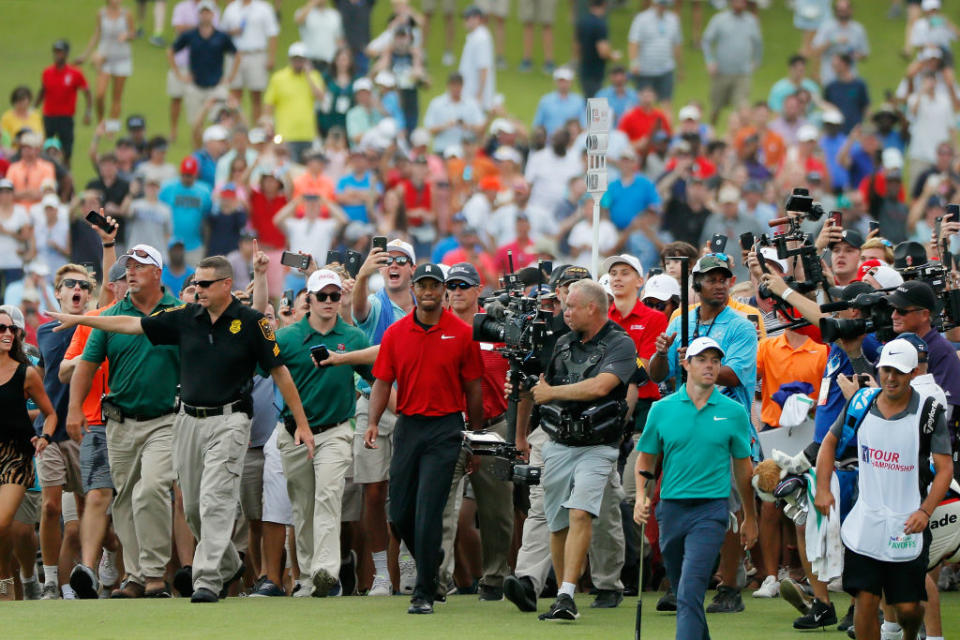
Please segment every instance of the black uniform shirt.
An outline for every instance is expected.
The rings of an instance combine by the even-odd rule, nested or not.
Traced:
[[[204,407],[221,406],[238,400],[249,391],[257,365],[267,372],[283,364],[273,331],[264,315],[234,299],[212,326],[208,311],[199,304],[188,304],[164,310],[141,320],[141,325],[148,339],[154,344],[178,345],[180,349],[180,371],[181,399],[185,404]]]
[[[620,384],[612,395],[621,399],[636,370],[636,349],[631,338],[617,325],[609,320],[590,341],[582,342],[580,332],[571,332],[559,338],[546,373],[547,382],[553,385],[570,383],[562,380],[566,363],[562,362],[568,358],[573,365],[591,361],[590,377],[595,377],[602,373],[612,373],[620,380]],[[602,339],[607,346],[601,357],[597,344]]]

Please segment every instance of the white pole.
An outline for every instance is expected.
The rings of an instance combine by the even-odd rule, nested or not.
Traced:
[[[607,189],[607,179],[606,156],[611,120],[611,112],[606,98],[593,98],[587,101],[587,136],[586,140],[587,160],[587,170],[586,174],[587,190],[593,200],[593,228],[591,266],[594,277],[599,278],[600,263],[599,256],[600,226],[600,201]]]
[[[591,258],[592,272],[595,278],[600,278],[599,240],[600,230],[600,201],[603,194],[592,194],[593,202],[593,227],[592,250]]]

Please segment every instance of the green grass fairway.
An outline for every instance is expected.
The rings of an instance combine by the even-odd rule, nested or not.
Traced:
[[[184,599],[161,601],[75,601],[3,603],[0,632],[5,639],[87,638],[128,640],[143,639],[266,640],[320,637],[341,640],[513,640],[556,640],[563,637],[580,640],[632,640],[634,632],[635,599],[629,598],[616,610],[590,610],[590,596],[578,596],[581,618],[573,624],[539,622],[533,614],[520,613],[510,602],[480,603],[475,596],[453,596],[431,616],[411,616],[406,613],[407,597],[388,598],[284,599],[232,599],[213,605],[193,605]],[[772,640],[802,637],[790,627],[796,611],[782,600],[754,600],[747,596],[745,613],[707,616],[715,640]],[[654,612],[657,594],[645,594],[644,639],[663,640],[675,637],[674,615]],[[944,630],[960,629],[960,593],[946,593],[942,604]],[[838,639],[847,637],[830,628],[824,638]],[[835,598],[845,611],[847,596]],[[541,601],[541,611],[549,604]]]

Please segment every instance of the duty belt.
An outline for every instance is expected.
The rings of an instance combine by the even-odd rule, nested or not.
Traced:
[[[229,415],[240,412],[249,413],[246,402],[240,400],[229,404],[217,407],[198,407],[186,404],[182,405],[184,412],[192,417],[201,418],[215,417],[225,415]]]
[[[338,422],[316,425],[310,425],[310,429],[313,434],[316,435],[338,426],[347,422],[346,420]],[[285,428],[292,437],[296,430],[296,423],[293,417],[284,417],[283,420]]]
[[[143,422],[153,420],[170,414],[174,412],[174,407],[155,414],[135,414],[129,413],[124,410],[118,405],[104,397],[101,404],[101,412],[104,419],[108,419],[118,423],[122,423],[126,420],[131,420],[139,422]]]

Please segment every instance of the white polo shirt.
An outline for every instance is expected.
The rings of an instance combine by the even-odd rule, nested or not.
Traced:
[[[274,8],[264,0],[251,0],[248,4],[242,0],[233,0],[224,11],[220,28],[230,34],[240,28],[241,34],[233,37],[234,46],[241,52],[250,52],[266,50],[269,38],[277,36],[279,31]]]
[[[479,102],[481,107],[486,111],[492,108],[495,92],[495,59],[493,39],[486,26],[480,25],[467,35],[461,57],[458,71],[464,78],[463,95],[476,99],[480,86],[480,71],[486,69],[486,79]]]

